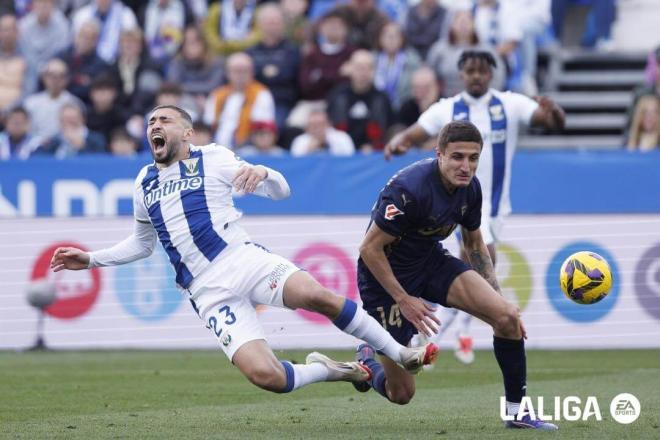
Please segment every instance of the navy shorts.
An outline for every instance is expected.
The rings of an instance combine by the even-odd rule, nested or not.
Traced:
[[[401,283],[408,294],[447,307],[447,297],[450,286],[459,275],[471,268],[468,264],[446,252],[442,251],[432,256],[422,272],[413,277],[415,282],[407,283]],[[359,283],[360,295],[363,302],[363,308],[385,328],[393,337],[396,341],[403,345],[407,345],[412,337],[418,330],[400,313],[399,308],[390,295],[378,283]]]

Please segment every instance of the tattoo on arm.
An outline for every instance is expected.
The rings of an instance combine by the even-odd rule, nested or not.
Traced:
[[[478,273],[494,288],[496,292],[501,293],[500,287],[497,280],[492,262],[490,257],[488,254],[484,254],[481,250],[472,250],[469,255],[469,260],[474,270]]]

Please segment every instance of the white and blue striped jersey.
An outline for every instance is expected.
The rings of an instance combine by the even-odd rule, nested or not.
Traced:
[[[449,98],[442,99],[427,109],[419,118],[417,122],[430,136],[436,136],[446,124],[454,120],[469,120],[478,128],[482,136],[484,143],[479,165],[476,174],[481,184],[483,196],[482,216],[495,217],[510,213],[511,208],[509,195],[511,162],[517,145],[519,124],[529,125],[533,114],[538,107],[537,102],[521,94],[490,89],[483,97],[475,98],[464,92]]]
[[[186,289],[192,282],[229,244],[250,240],[247,233],[235,223],[242,215],[234,206],[232,195],[232,181],[240,168],[248,164],[236,157],[232,151],[224,147],[212,144],[207,146],[191,147],[190,157],[174,163],[166,168],[158,168],[155,163],[145,166],[138,175],[135,182],[134,205],[134,215],[137,222],[152,225],[176,272],[176,283]],[[276,199],[287,197],[289,192],[285,179],[277,172],[268,168],[268,179],[257,186],[255,194]]]

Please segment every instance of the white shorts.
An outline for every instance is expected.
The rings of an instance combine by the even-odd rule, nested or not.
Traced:
[[[481,221],[480,230],[485,244],[487,245],[496,244],[499,240],[504,223],[502,217],[498,217],[482,216]],[[461,230],[458,227],[455,232],[455,236],[459,243],[459,246],[462,246]]]
[[[271,253],[261,246],[253,243],[243,243],[227,247],[193,282],[186,292],[201,319],[218,340],[223,351],[231,361],[238,348],[252,340],[266,339],[254,306],[261,304],[284,307],[283,296],[283,286],[290,275],[300,270],[297,266],[281,256]]]
[[[480,229],[482,234],[482,236],[486,245],[496,244],[499,240],[503,226],[503,221],[502,217],[498,217],[482,216]]]

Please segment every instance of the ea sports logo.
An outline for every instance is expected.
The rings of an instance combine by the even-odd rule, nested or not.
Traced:
[[[85,314],[93,305],[96,301],[100,292],[101,276],[98,267],[90,270],[50,272],[50,262],[54,252],[59,247],[75,247],[86,251],[86,248],[78,243],[70,242],[60,242],[52,245],[41,252],[36,261],[31,274],[31,281],[49,279],[56,287],[56,301],[43,310],[51,316],[62,319],[73,319]]]
[[[329,243],[313,243],[300,250],[293,258],[293,262],[299,267],[306,270],[322,285],[333,292],[350,299],[355,300],[357,296],[356,269],[353,259],[341,249]],[[309,321],[320,324],[326,324],[328,319],[319,314],[299,309],[295,311]]]
[[[639,417],[641,409],[641,405],[638,399],[633,395],[629,393],[621,393],[613,398],[610,405],[610,412],[615,421],[622,424],[629,424],[635,421]]]

